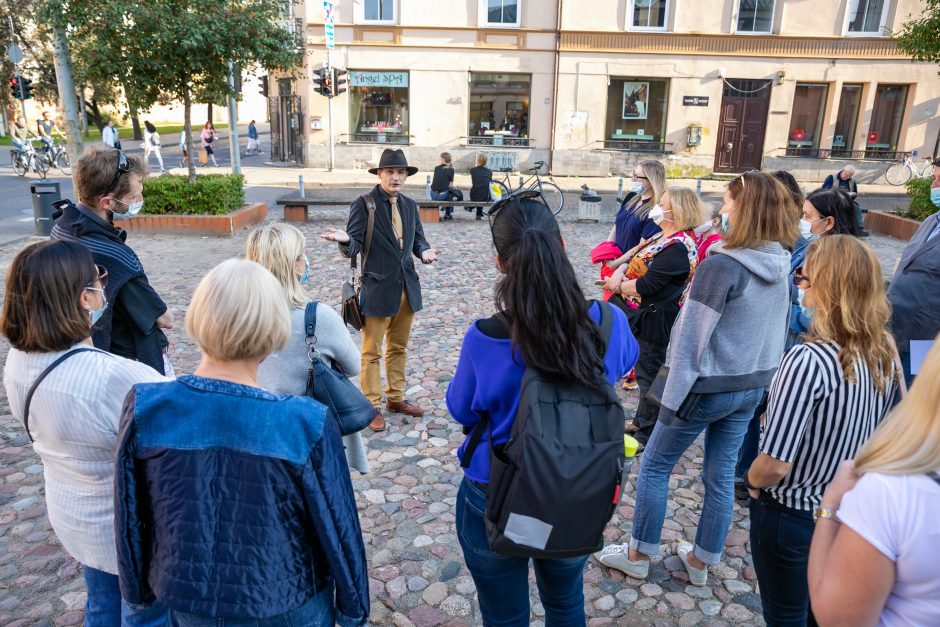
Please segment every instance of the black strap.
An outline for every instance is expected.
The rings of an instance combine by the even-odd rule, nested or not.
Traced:
[[[940,475],[937,471],[934,471],[927,473],[927,476],[937,483],[939,486],[940,484]]]
[[[31,442],[34,442],[29,429],[29,412],[32,398],[39,384],[59,365],[74,355],[83,352],[105,352],[92,348],[78,348],[62,355],[46,368],[37,378],[31,386],[28,391],[25,402],[23,416],[24,427]]]
[[[306,304],[304,322],[305,328],[305,334],[307,338],[313,337],[313,342],[315,345],[316,338],[317,310],[318,301],[311,301]]]
[[[363,246],[362,255],[362,268],[364,272],[373,237],[376,207],[375,198],[369,193],[361,196],[367,209],[368,213],[366,236]],[[354,271],[357,266],[356,258],[354,255],[351,259],[351,267]]]

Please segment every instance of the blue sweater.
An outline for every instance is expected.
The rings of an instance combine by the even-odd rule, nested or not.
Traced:
[[[466,426],[474,426],[486,411],[490,416],[494,442],[499,446],[508,440],[517,410],[525,366],[518,350],[513,351],[510,339],[492,337],[481,332],[478,320],[470,328],[465,335],[455,375],[446,394],[447,408],[456,421]],[[639,351],[637,342],[631,332],[625,314],[616,307],[610,307],[614,316],[612,333],[605,357],[605,369],[608,380],[613,383],[630,371],[637,359]],[[480,445],[475,452],[466,473],[467,478],[480,483],[489,483],[490,465],[488,435],[484,433]],[[599,321],[599,309],[596,303],[590,307],[590,315],[595,321]],[[462,456],[467,441],[458,449],[458,456]]]

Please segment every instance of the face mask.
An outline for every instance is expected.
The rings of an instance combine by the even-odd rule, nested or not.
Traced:
[[[932,188],[930,192],[930,197],[931,201],[935,206],[940,207],[940,187]]]
[[[731,226],[729,223],[730,212],[726,214],[720,214],[720,221],[721,219],[720,226],[722,233],[727,233],[731,230]]]
[[[643,193],[645,189],[643,184],[639,182],[633,182],[631,186],[631,191],[635,193],[639,194]]]
[[[820,221],[811,222],[801,218],[799,227],[801,235],[808,240],[816,239],[819,235],[812,233],[812,228],[815,223]]]
[[[648,216],[652,221],[658,225],[662,223],[665,219],[665,212],[659,204],[656,204],[649,212]]]
[[[103,316],[108,306],[108,302],[103,289],[98,288],[88,287],[87,290],[101,292],[103,304],[100,310],[86,310],[90,318],[90,326],[94,326]]]
[[[797,302],[804,316],[808,318],[812,318],[813,313],[813,309],[808,307],[804,306],[805,293],[805,289],[798,289]]]
[[[128,209],[124,212],[115,211],[112,207],[110,210],[114,215],[122,217],[132,216],[137,214],[141,211],[144,204],[143,200],[133,203],[128,204],[113,198],[112,199],[112,203],[116,202],[125,205]]]
[[[304,262],[305,268],[303,274],[299,278],[299,283],[304,284],[309,280],[310,266],[308,257],[304,254]]]
[[[710,230],[714,227],[714,220],[711,220],[695,228],[694,232],[696,236],[701,236],[705,233]]]

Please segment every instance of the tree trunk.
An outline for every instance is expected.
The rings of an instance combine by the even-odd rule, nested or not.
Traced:
[[[188,160],[188,170],[189,182],[193,184],[196,182],[196,174],[195,161],[197,157],[194,151],[194,144],[192,135],[191,114],[192,105],[191,98],[191,94],[187,85],[184,89],[184,121],[185,141],[189,157]]]
[[[133,139],[139,141],[143,139],[142,131],[138,113],[136,107],[130,107],[130,112],[132,121],[133,131]]]
[[[213,119],[213,103],[209,102],[207,106],[207,121],[212,121]]]

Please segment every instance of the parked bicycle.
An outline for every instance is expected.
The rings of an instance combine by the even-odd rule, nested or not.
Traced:
[[[67,176],[71,176],[72,172],[68,153],[65,146],[54,141],[48,147],[44,147],[40,154],[41,158],[45,161],[47,171],[54,166],[58,168],[61,172]]]
[[[539,172],[545,164],[544,161],[536,161],[533,167],[527,170],[533,174],[517,187],[513,187],[510,174],[514,170],[510,167],[502,168],[496,171],[503,173],[505,178],[501,180],[492,180],[491,195],[494,201],[513,193],[532,190],[540,192],[553,214],[557,216],[561,212],[564,202],[564,196],[562,191],[557,185],[550,181],[541,180]]]
[[[915,153],[912,155],[907,155],[904,159],[897,162],[888,167],[884,175],[887,182],[892,185],[899,186],[904,184],[913,178],[932,178],[932,162],[930,158],[926,158],[925,165],[919,173],[914,162]]]
[[[15,149],[10,152],[12,166],[14,171],[18,176],[23,177],[27,172],[32,171],[39,175],[40,179],[45,179],[48,168],[48,164],[44,156],[37,151],[33,145],[32,141],[28,141],[21,153]]]

